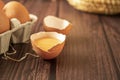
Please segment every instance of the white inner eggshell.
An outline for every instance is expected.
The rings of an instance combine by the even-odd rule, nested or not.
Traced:
[[[65,28],[71,23],[66,20],[62,19],[52,16],[48,16],[44,18],[44,23],[47,27],[54,28],[61,30],[65,29]]]
[[[33,41],[40,38],[47,37],[51,37],[56,38],[61,41],[61,43],[65,41],[66,36],[62,34],[55,32],[40,32],[38,33],[32,34],[31,37],[32,42]]]

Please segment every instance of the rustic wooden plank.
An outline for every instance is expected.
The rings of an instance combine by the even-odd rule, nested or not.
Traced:
[[[102,25],[100,21],[98,16],[94,14],[90,14],[81,12],[74,9],[68,5],[66,1],[60,1],[60,6],[59,17],[67,19],[72,22],[73,26],[71,33],[68,35],[67,36],[66,44],[65,45],[64,49],[61,54],[57,59],[57,62],[56,67],[57,65],[56,74],[56,80],[118,80],[118,78],[114,64],[114,62],[110,54],[111,53],[109,49],[109,47],[105,38],[103,28],[102,30]]]
[[[43,60],[40,56],[40,58],[36,58],[29,56],[25,60],[19,63],[13,61],[7,60],[8,61],[3,60],[0,56],[0,80],[48,80],[50,76],[49,77],[50,73],[51,65],[53,61],[47,61]],[[31,13],[35,14],[38,18],[38,20],[33,29],[33,33],[38,32],[42,30],[42,21],[45,16],[49,14],[54,15],[56,14],[56,2],[52,2],[49,0],[34,0],[36,1],[32,0],[16,0],[22,3],[29,11]],[[15,58],[19,58],[23,56],[27,52],[33,53],[33,54],[36,52],[33,52],[32,48],[30,43],[26,44],[20,44],[14,45],[14,47],[17,51],[17,55],[13,56]],[[9,2],[7,1],[9,0],[5,0],[5,3]]]
[[[118,73],[119,79],[120,80],[120,27],[119,29],[120,25],[120,16],[118,15],[114,16],[108,16],[110,17],[103,16],[101,19],[102,22],[104,26],[105,33],[107,37],[106,38],[110,47],[111,51],[111,55],[114,61],[116,66],[115,65],[116,69],[117,73]]]

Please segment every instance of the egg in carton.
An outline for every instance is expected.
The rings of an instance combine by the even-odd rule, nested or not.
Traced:
[[[26,43],[30,38],[32,27],[37,20],[37,16],[36,16],[32,14],[28,15],[30,16],[31,21],[29,21],[23,24],[21,24],[19,20],[15,18],[12,18],[11,21],[11,30],[5,32],[1,34],[0,35],[0,54],[2,54],[8,51],[10,44],[11,43],[15,43],[13,44],[18,43]]]
[[[32,28],[32,27],[37,20],[37,17],[35,15],[31,14],[29,15],[31,20],[32,21],[28,21],[25,23],[21,24],[19,20],[15,18],[12,18],[11,21],[11,27],[12,31],[11,42],[15,44],[18,43],[27,43],[25,42],[29,41]]]

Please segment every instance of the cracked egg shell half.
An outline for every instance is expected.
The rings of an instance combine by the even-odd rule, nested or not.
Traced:
[[[11,1],[6,4],[5,5],[3,8],[3,10],[9,19],[16,18],[22,23],[24,23],[28,21],[30,21],[29,13],[25,6],[20,3],[20,2],[15,1]]]
[[[1,10],[4,6],[5,5],[3,1],[1,0],[0,1],[0,8]]]
[[[60,33],[65,34],[65,35],[69,33],[72,27],[72,24],[68,21],[64,19],[59,18],[54,16],[46,16],[43,21],[44,25],[45,26],[43,26],[45,31],[48,32],[56,32]]]
[[[66,38],[66,35],[60,33],[54,32],[40,32],[38,33],[32,34],[30,38],[31,40],[32,46],[34,51],[44,59],[52,59],[58,56],[61,52],[64,46]]]

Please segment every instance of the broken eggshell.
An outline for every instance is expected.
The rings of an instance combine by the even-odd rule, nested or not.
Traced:
[[[56,32],[41,32],[33,34],[32,34],[30,38],[31,39],[31,43],[34,51],[43,58],[46,59],[52,59],[58,56],[61,52],[63,48],[65,43],[66,35],[61,34]],[[35,44],[35,40],[42,38],[45,38],[43,37],[48,37],[55,38],[59,40],[61,40],[59,41],[61,42],[56,45],[52,47],[47,51],[40,49],[40,47],[39,47]]]
[[[54,16],[46,16],[43,21],[44,22],[44,26],[43,26],[45,31],[50,32],[54,32],[52,31],[64,34],[68,34],[70,31],[72,27],[72,24],[68,21],[64,19],[59,18]]]
[[[13,18],[12,17],[11,22],[12,36],[11,41],[12,39],[12,43],[25,43],[30,39],[30,35],[31,33],[32,27],[37,20],[37,17],[35,15],[31,14],[29,15],[31,19],[31,21],[27,21],[26,23],[21,24],[19,20],[15,18]]]

